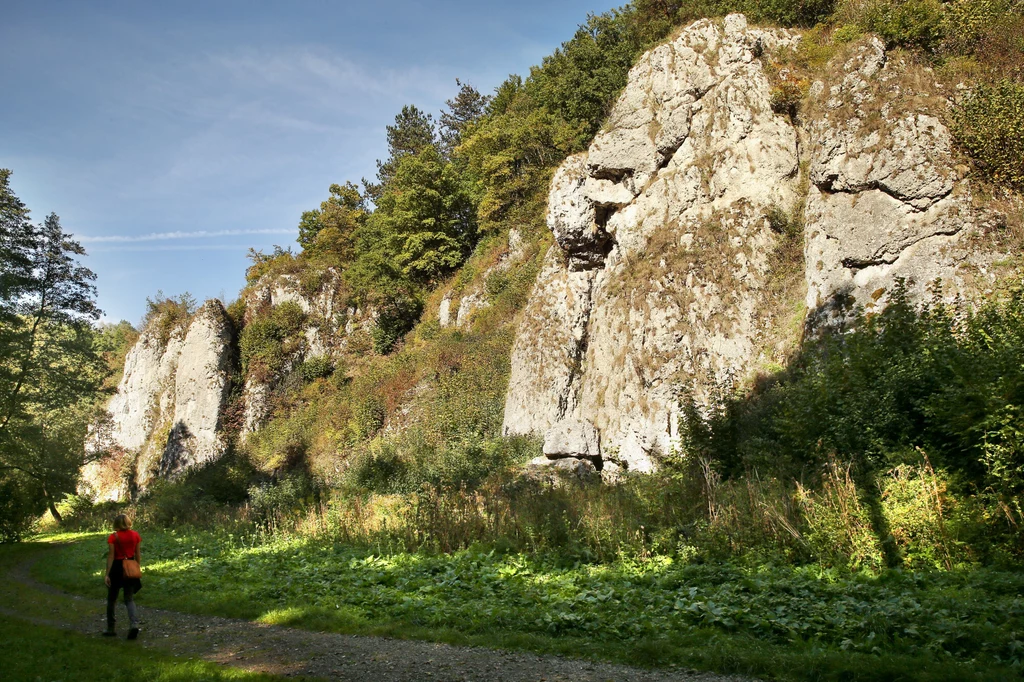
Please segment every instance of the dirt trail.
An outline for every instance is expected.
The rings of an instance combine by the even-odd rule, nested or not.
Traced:
[[[316,632],[262,624],[241,620],[188,614],[145,607],[144,591],[139,600],[143,628],[137,645],[189,658],[196,657],[246,670],[288,676],[304,676],[337,680],[371,680],[375,682],[424,681],[592,681],[625,680],[647,682],[679,681],[696,682],[750,682],[749,678],[679,670],[645,670],[619,665],[474,647],[460,647],[436,643]],[[47,553],[42,551],[10,570],[8,578],[29,590],[50,596],[51,604],[46,616],[26,616],[0,604],[1,613],[39,623],[98,636],[104,625],[105,602],[66,593],[32,579],[30,567]],[[118,616],[123,636],[125,609],[119,602]]]

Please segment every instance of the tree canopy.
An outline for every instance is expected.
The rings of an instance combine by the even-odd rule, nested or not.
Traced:
[[[54,501],[75,489],[79,470],[86,458],[85,440],[94,412],[97,393],[108,370],[95,345],[93,323],[101,316],[95,301],[95,274],[77,262],[85,253],[81,245],[63,230],[57,216],[51,213],[42,224],[32,224],[27,207],[10,191],[9,170],[0,172],[0,251],[2,255],[0,300],[0,487],[18,491],[25,499],[10,505],[16,517],[0,519],[0,536],[16,535],[28,511],[37,513],[48,505],[57,517]]]

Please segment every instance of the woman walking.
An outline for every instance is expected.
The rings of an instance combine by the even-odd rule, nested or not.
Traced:
[[[141,580],[137,577],[125,577],[124,561],[129,558],[141,563],[139,549],[141,539],[138,533],[131,529],[131,520],[124,514],[120,514],[114,520],[114,532],[107,539],[109,550],[106,563],[105,583],[108,587],[107,606],[107,628],[103,636],[115,636],[115,607],[119,590],[123,589],[125,605],[129,616],[130,626],[127,638],[133,640],[137,638],[139,631],[139,624],[134,596],[141,588]]]

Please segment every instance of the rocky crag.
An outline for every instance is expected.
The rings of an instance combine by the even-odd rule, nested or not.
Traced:
[[[108,407],[110,422],[102,437],[104,442],[91,444],[112,451],[110,456],[85,468],[82,487],[100,499],[123,500],[145,490],[155,478],[173,479],[190,469],[215,461],[227,451],[228,439],[236,436],[241,439],[260,428],[270,416],[273,395],[282,376],[308,358],[337,355],[343,350],[351,332],[366,324],[353,315],[338,327],[338,279],[330,272],[314,293],[305,293],[294,275],[280,275],[264,278],[246,291],[246,320],[281,304],[295,303],[304,314],[299,343],[289,349],[284,368],[277,375],[260,377],[251,374],[243,379],[241,398],[235,405],[242,418],[233,431],[225,422],[233,383],[240,375],[239,334],[219,301],[210,300],[183,324],[172,325],[160,314],[150,321],[126,357],[123,377]]]
[[[143,489],[157,476],[172,478],[190,467],[217,459],[223,454],[225,446],[220,428],[221,413],[227,394],[232,356],[233,329],[220,302],[210,300],[193,316],[187,325],[169,328],[157,318],[146,328],[126,357],[123,377],[108,407],[111,423],[105,446],[112,450],[114,462],[104,461],[87,467],[83,477],[85,487],[103,499],[123,499],[136,490]]]
[[[638,61],[605,126],[586,152],[565,160],[551,182],[547,221],[555,239],[522,320],[513,352],[504,423],[506,434],[544,434],[548,460],[571,459],[611,474],[624,468],[648,472],[677,443],[679,402],[687,392],[706,405],[719,389],[770,363],[783,363],[804,332],[842,324],[858,309],[880,309],[899,280],[918,301],[933,287],[945,299],[983,289],[993,277],[990,266],[997,256],[978,244],[982,226],[990,217],[974,206],[965,166],[958,165],[942,114],[949,102],[927,69],[887,52],[876,37],[848,45],[811,86],[799,117],[778,104],[779,84],[791,76],[770,59],[797,46],[800,36],[788,30],[750,28],[741,14],[720,21],[700,20]],[[796,257],[787,261],[782,252],[796,244]]]
[[[345,308],[340,300],[338,275],[332,270],[328,270],[314,292],[304,291],[299,278],[293,275],[281,275],[262,278],[246,295],[246,324],[257,315],[282,304],[293,303],[300,308],[305,317],[300,344],[290,353],[285,372],[298,362],[316,357],[335,357],[344,351],[349,335],[360,325],[358,311]],[[265,378],[251,375],[245,377],[243,393],[244,411],[240,436],[243,440],[250,434],[261,428],[271,414],[271,395],[275,387],[277,377]],[[339,326],[341,318],[346,321]]]

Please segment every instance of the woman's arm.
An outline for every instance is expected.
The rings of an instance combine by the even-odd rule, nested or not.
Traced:
[[[110,576],[110,571],[114,560],[114,556],[115,550],[113,544],[109,544],[109,550],[106,562],[106,568],[104,582],[109,587],[111,583]]]

